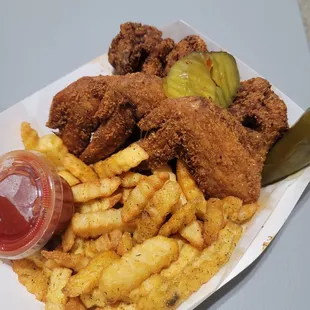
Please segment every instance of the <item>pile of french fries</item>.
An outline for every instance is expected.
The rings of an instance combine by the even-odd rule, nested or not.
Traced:
[[[233,197],[206,200],[183,162],[178,159],[175,174],[168,165],[154,171],[148,176],[130,171],[148,158],[148,154],[137,144],[133,144],[108,158],[89,167],[69,152],[59,137],[53,134],[41,137],[28,123],[22,123],[21,129],[22,140],[26,149],[42,152],[53,161],[62,177],[71,185],[75,203],[75,213],[67,229],[62,236],[62,243],[53,251],[43,250],[27,258],[13,261],[13,270],[17,273],[19,281],[39,300],[45,303],[47,310],[93,309],[174,309],[218,272],[221,267],[228,261],[242,233],[242,225],[252,217],[258,208],[258,204],[244,204],[240,199]]]

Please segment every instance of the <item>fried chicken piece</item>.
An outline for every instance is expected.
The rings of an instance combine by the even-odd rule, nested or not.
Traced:
[[[152,75],[156,75],[160,77],[164,77],[164,69],[166,65],[166,58],[171,51],[172,51],[175,46],[175,45],[174,41],[170,38],[166,38],[156,45],[149,55],[146,59],[142,67],[142,72],[148,74]]]
[[[94,134],[90,143],[80,156],[83,161],[87,163],[93,163],[110,155],[122,146],[130,136],[136,124],[136,120],[140,119],[160,104],[166,97],[163,92],[162,83],[161,79],[155,76],[151,76],[140,73],[130,74],[132,75],[120,76],[118,80],[113,80],[101,102],[96,115],[102,123],[98,129]]]
[[[251,147],[245,147],[239,139],[241,133],[246,137],[246,129],[227,111],[220,108],[208,99],[197,97],[186,97],[182,98],[167,99],[158,107],[141,120],[138,125],[142,131],[152,131],[152,133],[138,143],[150,154],[149,165],[153,168],[157,167],[175,157],[180,158],[186,162],[199,187],[203,190],[204,194],[211,197],[223,198],[227,196],[235,196],[241,198],[245,203],[256,201],[260,193],[261,173],[262,166],[258,164],[251,154]]]
[[[83,151],[88,144],[92,133],[99,125],[98,120],[95,116],[97,109],[99,108],[100,102],[108,86],[107,81],[115,78],[99,76],[97,77],[83,77],[73,83],[54,96],[51,107],[48,121],[46,126],[53,129],[59,129],[59,135],[72,154],[78,155]]]
[[[229,108],[230,113],[236,117],[245,127],[249,128],[249,137],[248,141],[253,144],[252,136],[259,133],[260,140],[258,144],[253,146],[258,161],[262,163],[265,162],[266,154],[274,143],[279,139],[288,128],[287,112],[287,108],[284,102],[271,90],[271,86],[269,82],[263,78],[257,77],[241,82],[241,86],[237,93],[232,105]]]
[[[162,32],[156,28],[148,25],[143,25],[140,23],[127,22],[120,26],[120,33],[113,39],[108,53],[109,61],[118,74],[123,74],[132,73],[140,71],[145,60],[156,45],[162,41]]]
[[[110,63],[115,69],[118,74],[124,74],[138,72],[143,72],[147,74],[156,75],[160,77],[166,76],[173,64],[181,58],[192,52],[207,52],[207,47],[203,39],[196,35],[189,35],[182,40],[176,45],[171,38],[162,39],[162,32],[155,27],[138,23],[128,22],[121,25],[119,34],[113,39],[108,54]]]
[[[79,157],[86,163],[94,163],[108,156],[116,151],[121,146],[122,146],[131,135],[136,122],[136,121],[133,109],[128,100],[119,93],[109,89],[100,105],[102,106],[112,99],[114,108],[109,111],[109,118],[105,114],[104,120],[93,134],[91,141],[83,152]]]
[[[162,81],[159,77],[151,75],[147,75],[142,73],[137,73],[133,74],[129,74],[125,76],[119,76],[117,83],[113,83],[113,89],[121,94],[129,100],[135,111],[137,118],[140,119],[145,115],[161,104],[161,102],[167,98],[164,93]]]
[[[88,164],[93,163],[108,156],[117,150],[127,139],[131,134],[136,122],[146,114],[159,105],[166,97],[164,94],[162,86],[162,80],[156,76],[152,76],[141,73],[137,73],[124,76],[109,76],[87,77],[82,78],[71,84],[55,96],[52,103],[48,122],[47,126],[53,129],[58,129],[60,136],[69,150]]]
[[[201,38],[197,35],[189,35],[180,41],[166,58],[166,66],[164,71],[164,75],[167,75],[170,69],[174,64],[176,62],[183,57],[184,57],[193,52],[208,52],[206,44],[202,38]]]

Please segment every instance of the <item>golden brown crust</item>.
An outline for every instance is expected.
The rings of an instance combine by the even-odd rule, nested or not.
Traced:
[[[225,123],[230,121],[234,122],[234,118],[225,110],[221,109],[209,100],[196,97],[184,97],[186,98],[168,99],[138,123],[141,130],[158,130],[140,142],[141,147],[145,149],[150,155],[149,161],[151,166],[157,166],[162,158],[168,160],[177,157],[183,159],[187,164],[199,187],[209,196],[222,198],[228,196],[236,196],[247,202],[257,200],[260,189],[260,176],[261,168],[239,140],[238,131],[232,129]],[[239,131],[245,130],[239,123]]]
[[[166,58],[166,65],[164,74],[167,75],[170,69],[174,64],[175,62],[193,52],[207,52],[207,48],[206,44],[203,39],[196,35],[189,35],[180,41]]]
[[[59,129],[59,133],[71,152],[79,155],[87,163],[93,163],[110,155],[130,140],[137,121],[140,128],[147,136],[138,142],[150,155],[147,165],[153,168],[158,167],[176,157],[184,160],[198,184],[205,194],[214,197],[236,196],[247,202],[255,201],[259,196],[261,172],[268,150],[287,128],[286,106],[280,98],[272,91],[269,83],[261,78],[253,79],[243,82],[229,111],[220,108],[209,100],[196,97],[189,97],[173,99],[167,99],[163,92],[162,81],[159,77],[142,73],[136,73],[123,76],[88,77],[80,79],[56,95],[51,108],[48,125]],[[250,116],[255,123],[247,123]]]
[[[171,38],[168,38],[163,40],[158,44],[157,44],[146,59],[142,67],[142,72],[147,74],[154,75],[161,77],[165,76],[164,71],[166,64],[166,58],[173,49],[175,47],[175,43],[174,42]]]
[[[288,128],[287,112],[287,108],[284,102],[272,91],[270,83],[265,79],[258,77],[241,82],[241,86],[237,93],[237,95],[229,109],[230,113],[235,116],[238,121],[248,128],[248,135],[249,137],[247,143],[252,145],[257,160],[263,164],[267,153],[272,145],[279,139]],[[259,143],[254,144],[253,136],[260,136]]]
[[[87,77],[82,78],[71,84],[55,96],[52,103],[48,122],[47,126],[53,129],[58,129],[60,136],[70,152],[82,158],[87,163],[93,163],[108,156],[119,148],[127,139],[131,134],[137,119],[139,119],[156,107],[166,98],[163,91],[162,80],[156,76],[152,76],[141,73],[136,73],[123,76],[109,76]]]
[[[113,39],[108,53],[109,61],[115,69],[118,74],[123,74],[132,73],[140,71],[143,63],[152,50],[162,39],[162,32],[157,29],[157,28],[139,23],[126,22],[120,26],[120,33]]]
[[[162,39],[162,32],[155,27],[138,23],[127,22],[120,26],[120,31],[112,41],[108,54],[109,61],[115,69],[117,74],[123,75],[128,73],[141,72],[162,77],[166,76],[173,64],[181,58],[192,52],[207,52],[207,47],[203,39],[196,35],[189,35],[182,40],[176,45],[171,38]]]
[[[82,77],[58,93],[54,98],[51,107],[48,121],[46,125],[53,129],[59,129],[59,134],[70,151],[75,155],[79,155],[88,144],[92,133],[99,125],[98,120],[95,115],[101,100],[107,88],[107,81],[113,79],[113,77],[107,77],[100,76],[96,77]]]

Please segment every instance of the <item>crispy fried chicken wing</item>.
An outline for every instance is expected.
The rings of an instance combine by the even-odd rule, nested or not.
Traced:
[[[246,202],[256,201],[259,195],[261,178],[261,166],[252,158],[250,149],[245,148],[239,138],[239,132],[245,131],[241,124],[236,122],[233,116],[210,101],[199,97],[183,97],[185,98],[168,99],[139,122],[138,126],[144,131],[153,131],[147,137],[139,142],[141,147],[145,149],[150,156],[149,163],[151,167],[156,167],[175,157],[184,159],[197,183],[207,196],[223,198],[230,195],[239,197]]]
[[[73,83],[56,95],[53,100],[50,111],[49,119],[47,123],[48,127],[59,130],[59,134],[70,151],[89,164],[95,162],[108,156],[117,150],[127,139],[131,134],[136,122],[146,114],[159,105],[166,97],[163,91],[161,79],[155,76],[146,75],[142,73],[137,73],[124,76],[109,76],[87,77],[82,78]]]
[[[242,125],[249,129],[248,140],[252,141],[253,145],[253,135],[259,135],[261,141],[254,147],[258,162],[264,162],[267,153],[271,147],[283,134],[288,129],[287,108],[284,102],[272,91],[270,83],[265,79],[258,77],[241,82],[241,86],[233,103],[229,109],[230,113],[235,116]]]
[[[46,125],[53,129],[59,129],[59,134],[65,144],[74,155],[79,155],[88,144],[91,137],[91,133],[99,126],[98,120],[95,116],[100,104],[102,98],[108,86],[107,81],[115,78],[99,76],[97,77],[83,77],[71,84],[63,90],[58,93],[54,98],[51,107],[48,121]]]
[[[48,126],[59,131],[60,135],[70,151],[76,154],[85,162],[89,164],[109,156],[130,140],[131,141],[138,124],[145,137],[137,142],[149,153],[149,160],[145,164],[153,169],[176,157],[185,161],[199,186],[207,196],[222,198],[231,195],[236,196],[248,203],[257,200],[260,191],[261,173],[266,156],[270,148],[288,127],[287,122],[286,107],[283,101],[272,91],[269,83],[263,79],[257,78],[243,82],[233,104],[229,110],[222,109],[208,99],[197,97],[190,97],[167,99],[163,92],[162,81],[159,77],[142,73],[136,73],[123,76],[103,76],[82,78],[70,85],[55,96],[51,108]]]

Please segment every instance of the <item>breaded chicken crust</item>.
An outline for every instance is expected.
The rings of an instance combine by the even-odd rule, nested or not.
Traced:
[[[48,121],[46,125],[53,129],[58,129],[58,133],[71,153],[75,154],[88,164],[93,163],[110,155],[122,146],[130,136],[135,126],[136,122],[160,104],[166,97],[163,91],[161,79],[155,76],[148,75],[141,73],[136,73],[123,76],[110,76],[84,77],[71,84],[54,97],[51,107]]]
[[[108,54],[110,64],[115,68],[117,74],[123,75],[128,73],[141,72],[162,77],[166,76],[173,64],[181,58],[193,52],[207,52],[207,46],[203,39],[196,35],[189,35],[176,44],[171,38],[162,39],[162,32],[155,27],[138,23],[128,22],[120,25],[120,31],[112,41]]]
[[[149,155],[149,165],[154,168],[175,157],[180,158],[185,161],[197,183],[206,196],[222,198],[229,196],[236,196],[247,202],[256,201],[259,195],[261,178],[261,166],[253,159],[249,150],[243,146],[239,138],[239,132],[246,131],[240,123],[236,123],[234,117],[227,111],[220,108],[211,101],[200,97],[186,97],[182,98],[167,99],[158,107],[141,120],[138,125],[142,131],[152,131],[152,133],[138,143]],[[226,126],[230,121],[236,130],[231,130],[231,126]]]
[[[149,154],[149,160],[139,167],[156,168],[174,158],[180,158],[186,162],[194,178],[205,195],[222,198],[230,195],[238,197],[247,202],[256,201],[259,195],[262,168],[269,149],[288,127],[286,107],[283,101],[273,92],[269,83],[261,77],[242,82],[236,97],[229,110],[222,109],[210,100],[198,97],[190,97],[167,99],[163,91],[162,80],[154,75],[137,73],[124,76],[110,76],[84,77],[73,83],[56,95],[52,103],[48,126],[59,131],[59,134],[70,151],[77,155],[89,165],[107,157],[126,144],[139,140],[141,135],[145,137],[138,142]],[[137,122],[141,132],[137,131]]]
[[[242,82],[233,103],[229,108],[229,112],[236,117],[241,124],[247,128],[249,128],[248,140],[252,140],[253,145],[253,136],[258,135],[260,139],[259,143],[254,147],[256,160],[263,164],[266,158],[266,154],[274,143],[279,139],[288,128],[287,108],[284,102],[272,91],[270,82],[260,77],[256,77]]]
[[[155,46],[162,41],[162,32],[155,27],[144,25],[137,23],[128,22],[121,25],[119,34],[113,39],[108,53],[109,61],[118,74],[123,74],[132,73],[140,71],[145,60]]]

